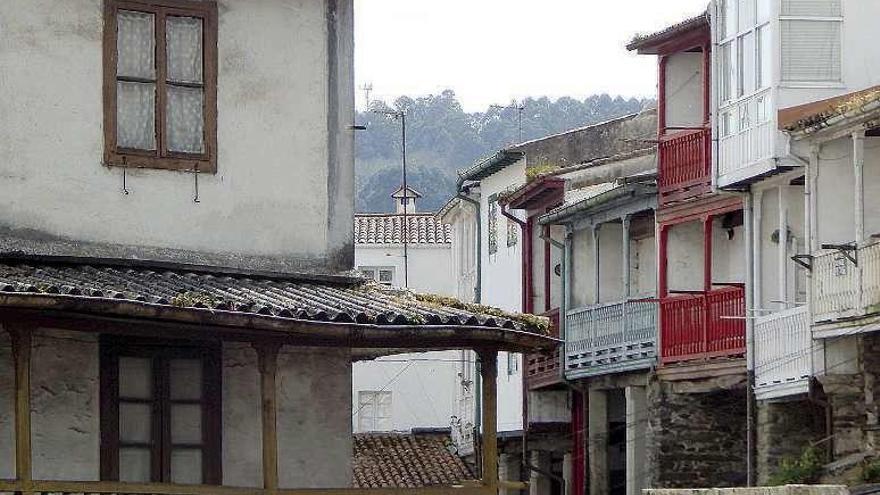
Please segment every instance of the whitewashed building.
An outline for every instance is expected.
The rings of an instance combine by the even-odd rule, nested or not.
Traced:
[[[405,192],[401,187],[390,196],[395,201],[395,214],[355,214],[354,230],[356,270],[363,276],[380,284],[399,289],[451,297],[455,296],[456,273],[450,269],[452,262],[452,227],[440,221],[434,213],[419,213],[416,202],[422,195],[409,187]],[[352,420],[354,431],[360,433],[375,431],[410,431],[414,428],[450,427],[456,412],[455,389],[461,351],[405,354],[354,363],[352,389],[354,409]]]

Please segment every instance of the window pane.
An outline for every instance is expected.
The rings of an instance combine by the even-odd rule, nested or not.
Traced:
[[[770,86],[771,81],[772,45],[768,26],[763,26],[757,30],[758,41],[757,42],[757,50],[758,60],[756,64],[758,72],[758,88],[764,88]]]
[[[737,27],[736,12],[737,0],[725,0],[722,9],[724,20],[724,27],[723,34],[725,38],[733,36],[736,32]]]
[[[155,124],[155,84],[148,84],[125,82],[117,82],[117,147],[144,150],[156,150]]]
[[[389,270],[380,270],[379,275],[379,281],[381,282],[385,282],[389,283],[393,281],[393,271]]]
[[[755,24],[755,0],[739,0],[738,25],[740,31],[751,29]]]
[[[178,82],[199,83],[203,82],[202,19],[190,17],[168,17],[166,31],[167,70],[169,81]]]
[[[171,482],[181,484],[203,484],[202,471],[202,454],[201,450],[191,449],[174,449],[171,455]]]
[[[142,358],[119,357],[119,394],[121,398],[142,399],[150,399],[152,395],[151,363],[150,359]]]
[[[822,82],[836,82],[841,80],[841,22],[832,21],[785,20],[781,24],[782,50],[782,78],[786,81]]]
[[[118,26],[117,31],[117,75],[122,76],[155,79],[155,41],[154,14],[120,10],[117,17]]]
[[[781,16],[809,17],[836,17],[842,15],[841,4],[841,0],[782,0],[781,12]]]
[[[168,151],[199,154],[204,153],[204,143],[203,90],[196,88],[188,88],[168,86],[167,115],[166,131],[168,138]]]
[[[722,79],[721,83],[722,101],[730,101],[733,97],[733,85],[735,72],[735,68],[733,58],[733,41],[731,41],[721,46],[721,75]]]
[[[198,359],[175,359],[170,361],[169,365],[170,371],[170,398],[173,400],[200,400],[202,389],[202,361]]]
[[[151,482],[151,453],[149,449],[139,448],[120,448],[119,453],[119,481],[128,482]]]
[[[130,443],[151,443],[152,417],[150,404],[131,403],[119,403],[119,435],[120,441]]]
[[[755,60],[756,50],[754,35],[753,33],[747,33],[740,38],[740,43],[739,47],[741,64],[740,69],[740,95],[754,93],[757,76]]]
[[[171,405],[171,440],[173,444],[202,444],[202,427],[201,406],[188,404],[184,405],[178,404]]]

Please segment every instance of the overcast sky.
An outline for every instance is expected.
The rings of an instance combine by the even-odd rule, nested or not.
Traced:
[[[356,78],[358,107],[366,100],[361,86],[370,82],[374,89],[370,98],[390,100],[403,94],[417,96],[453,89],[467,111],[485,110],[489,104],[507,104],[513,99],[529,96],[570,96],[582,98],[595,93],[629,96],[654,96],[656,92],[656,67],[654,57],[629,54],[623,46],[637,33],[650,33],[704,11],[709,0],[354,0],[356,9]]]

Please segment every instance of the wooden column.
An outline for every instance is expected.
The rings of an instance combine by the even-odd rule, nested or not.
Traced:
[[[669,226],[661,223],[658,227],[658,252],[659,254],[657,262],[658,268],[658,297],[663,298],[668,297],[668,240]]]
[[[711,122],[711,52],[710,45],[707,44],[702,46],[702,76],[703,98],[703,103],[704,125],[708,127]]]
[[[32,470],[31,427],[30,369],[32,338],[32,328],[12,323],[3,323],[11,336],[13,357],[15,370],[14,388],[15,398],[15,425],[16,479],[22,483],[23,489],[22,493],[27,494],[31,493]]]
[[[704,290],[707,292],[712,290],[712,235],[713,217],[709,215],[703,218],[704,251]]]
[[[666,77],[668,60],[666,55],[660,55],[658,63],[658,104],[657,109],[658,135],[661,136],[665,134],[666,128]]]
[[[621,220],[622,226],[622,253],[623,261],[622,265],[623,299],[626,300],[630,297],[631,289],[631,282],[630,249],[630,235],[631,215],[624,215]]]
[[[865,160],[864,155],[865,129],[852,133],[853,149],[854,181],[854,188],[855,240],[857,245],[861,245],[865,241],[864,210],[864,164]]]
[[[278,452],[277,429],[277,390],[276,386],[277,360],[280,344],[254,344],[258,359],[258,366],[260,374],[262,417],[262,448],[263,478],[264,488],[271,493],[278,489]]]
[[[482,480],[484,485],[495,490],[498,484],[498,457],[497,434],[497,400],[496,396],[497,382],[497,351],[485,351],[478,351],[481,365],[482,392]]]

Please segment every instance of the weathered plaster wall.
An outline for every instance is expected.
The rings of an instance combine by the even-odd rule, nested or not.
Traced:
[[[33,475],[35,479],[56,480],[76,480],[95,481],[99,479],[100,467],[99,356],[97,338],[91,334],[40,329],[33,337],[31,372],[31,409],[33,464]]]
[[[572,257],[570,278],[572,285],[570,292],[570,299],[571,309],[581,308],[595,303],[595,288],[593,280],[594,266],[592,231],[588,229],[575,230],[572,237]]]
[[[844,200],[844,198],[852,198],[854,194],[854,177],[852,161],[852,142],[848,137],[829,142],[822,146],[820,153],[820,165],[818,169],[818,186],[817,205],[818,219],[816,223],[819,243],[841,243],[852,242],[855,238],[854,213],[854,202]]]
[[[671,227],[668,236],[667,262],[668,266],[668,284],[670,289],[681,290],[703,290],[704,286],[703,275],[704,270],[703,227],[701,222],[689,222]]]
[[[720,216],[714,220],[712,232],[712,281],[716,283],[728,283],[733,282],[744,283],[746,274],[745,233],[743,226],[738,226],[732,229],[734,237],[730,238],[730,232],[722,226],[722,220]]]
[[[545,164],[568,166],[624,153],[646,147],[646,143],[656,138],[656,109],[649,109],[640,113],[611,120],[607,122],[580,128],[521,144],[511,149],[526,152],[529,167]]]
[[[601,225],[599,233],[599,272],[600,276],[599,293],[599,303],[617,302],[623,299],[623,260],[622,237],[623,233],[622,224],[618,223],[607,223]]]
[[[178,256],[170,252],[150,251],[161,247],[218,254],[217,262],[233,264],[248,256],[278,258],[277,269],[349,269],[352,261],[353,169],[351,125],[353,112],[351,0],[219,0],[218,173],[199,175],[199,203],[193,203],[194,183],[192,174],[155,170],[130,170],[127,175],[128,196],[122,193],[122,171],[103,167],[102,90],[102,2],[98,0],[8,0],[0,3],[3,37],[0,64],[4,69],[4,91],[0,98],[0,111],[10,125],[0,127],[0,194],[5,200],[0,215],[0,235],[28,239],[17,244],[20,249],[67,254],[89,254],[76,241],[131,246],[106,253],[117,256]]]
[[[656,239],[653,235],[642,239],[632,240],[631,244],[630,277],[631,282],[630,297],[640,297],[656,295],[657,265],[657,250]]]
[[[825,425],[825,408],[806,400],[795,400],[787,402],[759,402],[757,408],[757,461],[756,466],[759,484],[765,484],[776,473],[781,462],[788,458],[799,458],[805,449],[813,443],[826,438]]]
[[[697,127],[702,126],[704,121],[703,110],[703,64],[701,52],[680,52],[667,57],[666,80],[666,92],[667,96],[666,109],[666,126],[671,127]]]
[[[15,477],[14,420],[14,366],[12,357],[11,342],[9,335],[0,324],[0,478],[11,479]]]
[[[222,455],[223,481],[225,485],[248,487],[262,487],[262,443],[260,383],[256,352],[251,345],[224,343],[223,348],[223,429],[223,451]]]
[[[278,359],[278,405],[279,483],[281,488],[338,488],[350,486],[352,473],[351,404],[351,374],[350,353],[343,349],[319,349],[283,347]]]
[[[648,430],[646,438],[648,476],[645,485],[660,488],[687,488],[741,486],[745,484],[746,462],[746,393],[744,388],[720,389],[706,393],[679,393],[673,390],[673,383],[654,380],[648,386]]]

